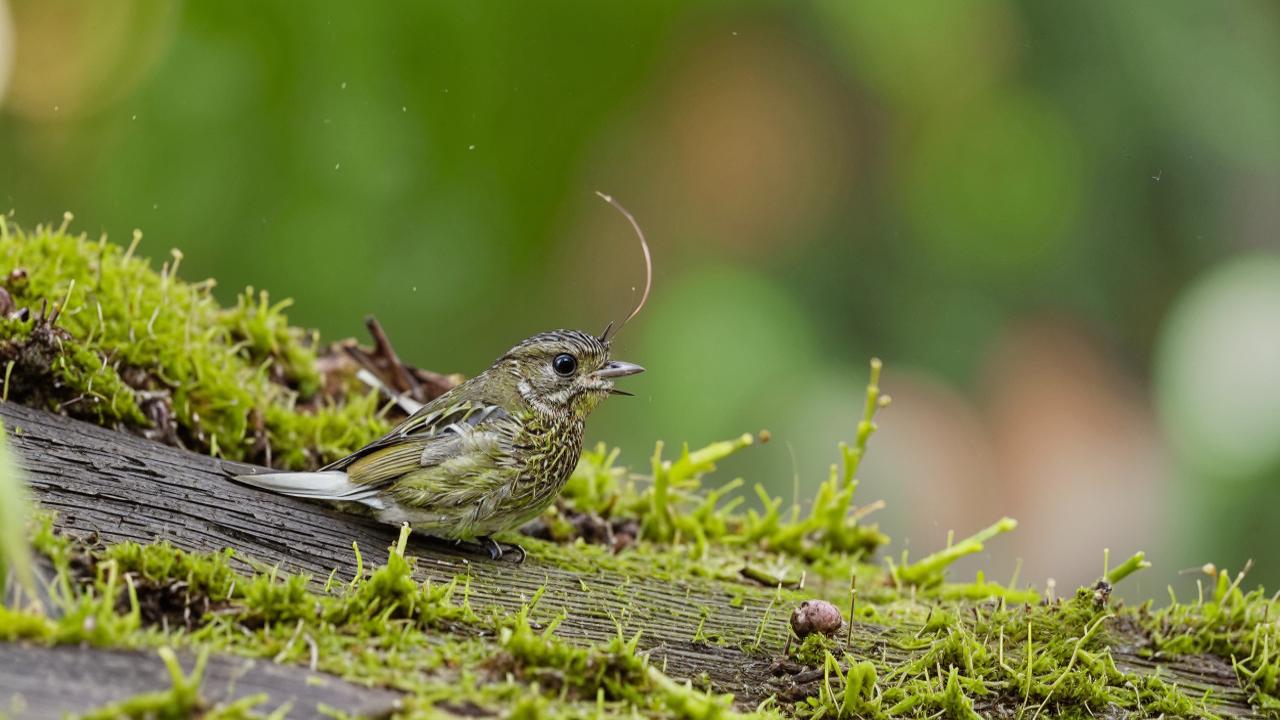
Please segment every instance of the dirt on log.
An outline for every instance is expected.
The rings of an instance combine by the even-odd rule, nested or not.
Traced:
[[[35,496],[43,507],[57,512],[56,528],[79,537],[94,535],[104,541],[166,541],[193,552],[233,548],[243,570],[250,570],[248,559],[311,575],[322,582],[335,568],[339,579],[356,573],[352,542],[357,542],[366,558],[377,558],[395,541],[396,529],[303,500],[275,495],[231,482],[229,475],[249,468],[26,407],[0,402],[0,413]],[[644,578],[603,569],[576,571],[541,562],[533,557],[521,565],[464,554],[446,544],[414,536],[407,554],[417,557],[417,579],[446,582],[459,575],[470,576],[470,601],[475,607],[494,606],[515,612],[542,587],[547,587],[539,606],[567,615],[556,632],[569,641],[595,642],[615,636],[620,622],[628,635],[642,630],[642,643],[656,663],[673,677],[694,680],[714,691],[733,693],[740,707],[751,708],[770,695],[799,697],[821,677],[775,675],[770,668],[786,642],[786,612],[774,610],[762,627],[773,593],[703,578]],[[1214,711],[1226,717],[1255,717],[1227,662],[1207,657],[1162,664],[1139,656],[1120,644],[1112,648],[1118,667],[1142,674],[1157,673],[1185,688],[1213,691]],[[911,660],[912,654],[888,642],[889,629],[859,622],[852,635],[853,653],[890,666]],[[719,644],[692,641],[705,617],[702,635],[720,638]],[[740,650],[754,644],[759,634],[758,652]]]

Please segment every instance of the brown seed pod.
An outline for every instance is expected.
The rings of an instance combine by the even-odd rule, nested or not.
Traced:
[[[1110,595],[1113,589],[1111,583],[1104,578],[1098,580],[1094,587],[1093,600],[1096,607],[1101,608],[1107,605],[1109,601]]]
[[[803,639],[814,632],[818,632],[828,636],[836,633],[842,627],[844,622],[839,610],[831,603],[821,600],[808,600],[801,603],[792,613],[790,621],[791,626],[797,637]]]

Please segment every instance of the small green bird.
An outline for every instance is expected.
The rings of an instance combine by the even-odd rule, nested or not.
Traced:
[[[598,338],[576,330],[559,330],[535,335],[514,346],[485,371],[430,402],[379,439],[316,472],[240,475],[238,481],[285,495],[368,506],[383,523],[407,524],[430,535],[459,540],[479,540],[492,558],[499,559],[504,551],[491,535],[519,527],[537,516],[554,501],[579,460],[586,418],[608,394],[628,394],[614,388],[614,379],[644,371],[637,365],[611,359],[608,332]]]
[[[574,329],[539,333],[517,344],[486,370],[423,406],[381,438],[316,472],[239,475],[237,481],[282,494],[367,507],[382,521],[397,525],[405,523],[428,534],[456,540],[478,540],[493,560],[501,558],[504,549],[491,535],[518,527],[541,514],[556,498],[579,461],[586,418],[608,394],[630,395],[614,388],[613,379],[643,372],[643,367],[610,358],[610,325],[599,338]],[[640,241],[646,267],[645,287],[637,304],[618,329],[624,326],[644,308],[652,285],[652,259],[643,233],[633,216],[610,196],[596,193],[627,218]]]

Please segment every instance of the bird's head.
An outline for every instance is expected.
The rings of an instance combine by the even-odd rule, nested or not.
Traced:
[[[535,335],[516,345],[499,360],[496,366],[510,374],[515,381],[516,390],[525,402],[536,410],[550,414],[567,413],[583,417],[590,413],[605,396],[611,394],[629,395],[613,387],[616,378],[644,372],[640,366],[610,358],[610,344],[606,336],[600,338],[576,330],[556,330]]]

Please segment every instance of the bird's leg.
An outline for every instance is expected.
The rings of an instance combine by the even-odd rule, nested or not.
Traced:
[[[525,561],[527,554],[524,548],[518,544],[513,544],[508,546],[508,549],[518,551],[518,559],[514,560],[514,564],[521,564]]]
[[[477,538],[482,548],[487,552],[492,560],[500,560],[507,551],[514,551],[518,553],[518,558],[514,560],[515,564],[522,564],[526,558],[527,554],[523,547],[517,544],[505,545],[496,541],[490,536],[481,536]]]
[[[496,541],[490,536],[477,536],[474,542],[458,539],[451,540],[452,545],[469,553],[484,553],[492,560],[501,560],[510,550],[517,554],[513,561],[517,564],[523,563],[527,554],[522,546],[515,544],[503,544]]]
[[[502,555],[502,551],[500,546],[490,538],[486,537],[477,538],[477,542],[472,542],[457,538],[451,541],[452,546],[460,549],[467,553],[476,554],[484,554],[493,560],[499,559]]]
[[[485,535],[477,538],[480,545],[488,554],[491,560],[500,560],[503,555],[503,549],[500,543],[499,543],[490,536]]]

